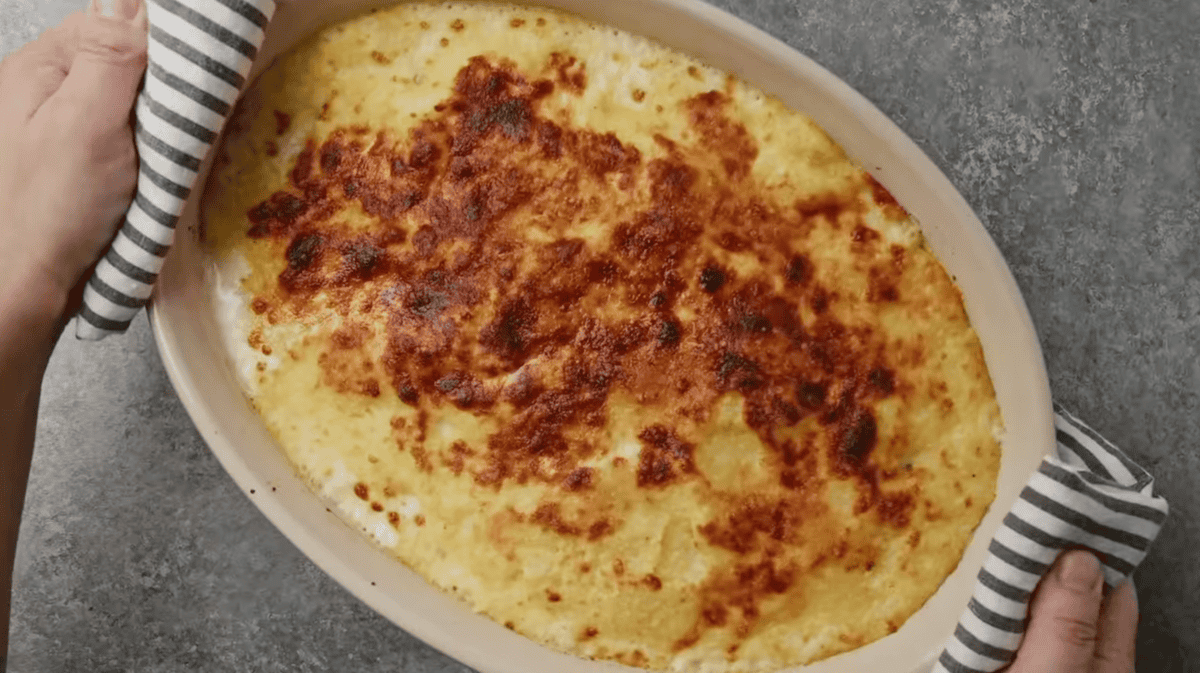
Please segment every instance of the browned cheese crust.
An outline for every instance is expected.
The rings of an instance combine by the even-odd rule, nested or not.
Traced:
[[[893,197],[807,120],[740,83],[679,57],[664,69],[692,78],[679,86],[612,91],[672,123],[596,128],[572,108],[588,98],[599,55],[553,47],[576,30],[612,34],[565,15],[503,6],[423,5],[361,19],[301,48],[252,91],[212,186],[208,237],[218,259],[237,254],[250,264],[241,287],[251,299],[242,337],[263,356],[250,386],[256,405],[302,474],[321,488],[339,468],[353,475],[355,501],[393,530],[380,540],[410,566],[502,623],[561,650],[653,668],[767,671],[853,649],[898,629],[950,573],[993,496],[1000,449],[993,437],[999,417],[986,367],[957,290]],[[400,34],[427,32],[450,45],[473,29],[475,45],[502,26],[528,45],[545,34],[545,53],[517,58],[484,48],[459,59],[422,115],[375,119],[331,68],[304,65],[332,57],[381,69],[372,84],[405,96],[398,53],[376,35],[379,22]],[[768,145],[812,144],[793,172],[762,170]],[[286,73],[320,74],[332,81],[290,89]],[[371,40],[350,39],[371,27]]]

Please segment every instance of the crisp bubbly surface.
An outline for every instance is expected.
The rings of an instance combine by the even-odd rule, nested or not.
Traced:
[[[246,94],[208,189],[204,226],[214,260],[213,286],[233,361],[258,411],[300,473],[351,522],[432,582],[513,630],[563,651],[655,669],[762,672],[816,660],[872,642],[899,628],[951,573],[992,499],[999,465],[999,412],[981,350],[957,290],[902,207],[812,122],[744,83],[643,39],[548,10],[493,4],[417,3],[361,17],[324,31],[280,59]]]

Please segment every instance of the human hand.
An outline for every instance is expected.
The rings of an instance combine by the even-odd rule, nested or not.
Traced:
[[[86,14],[75,14],[0,63],[0,220],[0,289],[42,296],[47,311],[61,313],[67,310],[67,299],[110,242],[133,196],[137,175],[137,158],[129,120],[146,64],[146,13],[143,0],[109,0],[109,15],[93,0]],[[45,316],[57,322],[64,315]]]
[[[1103,578],[1097,558],[1087,552],[1071,551],[1062,554],[1049,574],[1043,579],[1032,600],[1030,620],[1023,643],[1008,673],[1134,673],[1138,602],[1132,582],[1124,583],[1104,596]]]

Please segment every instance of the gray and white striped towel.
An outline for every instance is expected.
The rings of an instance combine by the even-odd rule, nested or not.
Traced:
[[[149,66],[144,90],[138,101],[136,139],[141,161],[138,192],[122,229],[88,284],[76,332],[81,339],[97,339],[124,330],[149,297],[174,233],[174,227],[196,180],[198,170],[236,101],[276,6],[274,0],[149,0]],[[1058,456],[1047,458],[1029,483],[993,541],[971,602],[935,668],[938,673],[992,672],[1010,663],[1022,637],[1030,594],[1062,549],[1084,546],[1102,557],[1109,585],[1129,576],[1145,556],[1167,514],[1167,502],[1154,494],[1151,476],[1068,412],[1056,407]]]
[[[1146,555],[1167,516],[1169,508],[1165,499],[1154,495],[1152,477],[1091,428],[1056,404],[1055,409],[1057,455],[1046,458],[1028,483],[992,541],[987,560],[980,571],[972,599],[934,669],[935,673],[992,673],[1011,663],[1023,637],[1030,595],[1063,549],[1087,548],[1100,557],[1107,585],[1113,586],[1130,576]]]
[[[144,87],[136,106],[136,143],[141,164],[136,197],[117,236],[89,279],[76,325],[77,338],[97,341],[108,335],[125,331],[138,311],[147,303],[175,233],[175,226],[198,177],[197,172],[230,113],[264,37],[264,31],[277,6],[274,0],[147,0],[149,30],[148,67]]]

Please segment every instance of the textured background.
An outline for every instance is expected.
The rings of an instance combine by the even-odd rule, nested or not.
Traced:
[[[1200,113],[1200,3],[1193,0],[890,0],[718,0],[717,4],[776,35],[832,70],[893,118],[944,170],[979,214],[1010,263],[1041,333],[1055,395],[1154,472],[1175,513],[1138,577],[1142,606],[1139,672],[1200,671],[1200,452]],[[14,673],[144,671],[351,671],[460,672],[466,670],[376,616],[309,563],[251,506],[209,453],[168,383],[143,317],[128,336],[95,345],[63,340],[49,371],[17,570],[10,666]],[[78,0],[0,0],[0,53],[9,53],[78,6]]]

